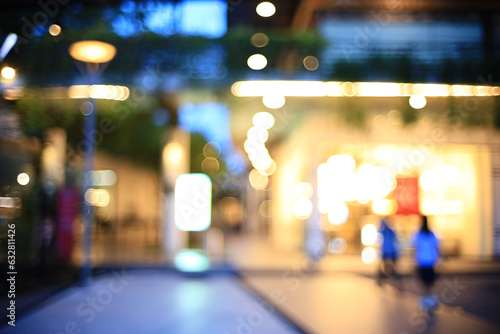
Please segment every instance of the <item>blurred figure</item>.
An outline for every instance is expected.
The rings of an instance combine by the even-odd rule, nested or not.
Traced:
[[[440,256],[439,251],[439,246],[438,241],[434,233],[429,229],[427,216],[422,216],[422,225],[420,231],[414,236],[413,243],[415,251],[415,262],[417,266],[418,274],[424,290],[424,292],[419,306],[426,311],[432,316],[439,302],[439,299],[437,295],[433,294],[432,289],[436,279],[435,266]]]
[[[397,272],[396,267],[397,260],[399,256],[398,244],[398,240],[396,234],[389,224],[386,218],[382,218],[380,221],[380,228],[379,232],[382,237],[381,252],[381,262],[379,270],[379,284],[381,284],[384,279],[391,276],[399,280],[400,276]]]

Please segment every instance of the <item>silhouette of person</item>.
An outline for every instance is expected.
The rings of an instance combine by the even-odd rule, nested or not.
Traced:
[[[413,239],[413,244],[415,251],[415,262],[417,267],[419,278],[424,290],[420,305],[423,309],[427,311],[432,315],[439,302],[437,295],[433,294],[432,289],[436,279],[435,266],[440,256],[438,240],[433,232],[429,229],[427,216],[423,215],[422,218],[422,225],[420,229]]]

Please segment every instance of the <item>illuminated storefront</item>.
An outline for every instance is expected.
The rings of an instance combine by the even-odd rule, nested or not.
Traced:
[[[319,226],[325,237],[325,250],[334,254],[361,253],[369,259],[377,244],[376,232],[381,216],[389,216],[405,248],[410,246],[411,235],[419,228],[420,214],[428,215],[434,229],[441,239],[441,250],[448,255],[487,257],[494,254],[493,161],[491,148],[500,143],[500,137],[494,128],[482,125],[468,126],[464,120],[493,117],[494,98],[499,92],[498,87],[422,84],[376,83],[334,83],[306,82],[304,86],[297,82],[261,82],[254,86],[252,81],[233,84],[233,94],[244,98],[234,117],[240,121],[262,111],[274,116],[273,124],[258,135],[257,130],[248,131],[245,148],[255,169],[250,174],[250,184],[260,191],[264,191],[272,202],[273,214],[269,221],[271,242],[277,247],[285,249],[303,249],[311,221]],[[282,107],[265,106],[267,102],[260,97],[270,93],[283,97],[286,102]],[[461,120],[455,123],[450,117],[450,101],[462,108]],[[405,123],[406,108],[411,108],[415,120]]]

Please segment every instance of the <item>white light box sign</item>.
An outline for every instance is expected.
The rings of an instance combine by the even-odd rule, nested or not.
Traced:
[[[176,227],[183,231],[201,231],[205,230],[210,226],[211,222],[212,188],[212,184],[210,179],[207,175],[199,173],[193,174],[183,174],[178,177],[175,184],[175,223]]]

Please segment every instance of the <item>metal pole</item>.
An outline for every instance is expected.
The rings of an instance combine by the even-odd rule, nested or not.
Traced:
[[[95,100],[93,98],[89,98],[84,123],[83,140],[84,154],[83,183],[83,189],[82,212],[84,228],[84,233],[82,238],[83,254],[83,260],[81,270],[81,280],[80,282],[82,286],[87,286],[91,283],[92,269],[91,257],[92,251],[93,213],[93,205],[87,201],[86,196],[88,194],[88,190],[93,187],[92,180],[92,172],[94,168],[95,142],[95,133],[97,117],[97,113]]]

